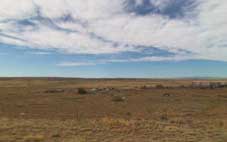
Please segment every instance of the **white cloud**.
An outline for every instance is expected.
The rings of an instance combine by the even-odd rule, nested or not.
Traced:
[[[118,59],[109,59],[101,60],[97,60],[94,62],[88,62],[90,61],[83,62],[77,61],[69,62],[71,61],[65,62],[63,62],[56,65],[58,66],[65,67],[69,67],[86,66],[94,66],[100,64],[114,63],[118,63],[135,62],[152,62],[169,61],[182,61],[186,60],[195,59],[195,58],[184,57],[182,56],[166,57],[153,56],[149,57],[150,56],[146,57],[136,58]]]
[[[168,57],[152,56],[148,57],[150,56],[146,57],[136,58],[131,59],[133,58],[129,59],[119,59],[111,60],[107,60],[107,64],[109,62],[153,62],[168,61],[182,61],[187,60],[194,59],[196,58],[188,57],[180,56]]]
[[[15,0],[1,0],[0,3],[1,3],[0,6],[0,21],[3,20],[11,19],[24,18],[31,16],[33,13],[34,15],[34,6],[31,0],[21,0],[16,2]]]
[[[28,54],[37,55],[50,55],[52,53],[50,52],[46,52],[38,51],[34,51],[32,52],[28,52]]]
[[[87,62],[64,62],[57,64],[57,66],[64,67],[71,67],[84,66],[90,66],[97,65],[95,63]]]
[[[0,0],[0,42],[2,43],[41,49],[55,49],[66,53],[75,54],[111,54],[120,53],[128,51],[137,52],[141,52],[137,46],[155,47],[166,51],[175,53],[175,57],[150,57],[148,60],[147,57],[139,59],[148,61],[161,60],[201,59],[227,61],[227,20],[226,16],[227,10],[227,0],[195,0],[199,5],[194,9],[193,13],[197,13],[195,17],[171,19],[163,15],[156,14],[138,15],[125,11],[125,4],[128,0],[60,0],[22,0],[18,1],[12,0]],[[175,0],[151,0],[154,6],[160,9],[164,9],[168,5]],[[36,26],[30,24],[18,23],[19,20],[27,20]],[[58,20],[68,14],[72,20]],[[142,4],[142,0],[136,0],[137,6]],[[181,53],[182,49],[190,53],[190,54]],[[42,16],[35,19],[34,16]],[[127,61],[133,61],[131,58]],[[38,9],[40,13],[36,13]]]

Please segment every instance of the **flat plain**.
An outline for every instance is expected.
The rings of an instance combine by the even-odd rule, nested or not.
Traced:
[[[215,88],[196,88],[190,87],[195,80],[189,79],[129,79],[77,79],[55,78],[0,78],[0,142],[227,142],[227,87]],[[79,87],[83,91],[78,93]]]

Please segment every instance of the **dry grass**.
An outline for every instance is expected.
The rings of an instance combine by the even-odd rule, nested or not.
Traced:
[[[117,118],[103,117],[105,118],[101,118],[99,122],[103,124],[102,125],[110,127],[126,127],[133,126],[135,123],[136,122],[132,120],[128,120],[121,118]]]
[[[227,88],[217,89],[204,89],[180,88],[154,88],[158,84],[177,86],[183,85],[186,86],[193,82],[189,80],[170,80],[166,81],[158,80],[82,80],[64,79],[58,80],[36,79],[24,80],[26,79],[13,79],[11,80],[0,80],[0,142],[97,142],[103,141],[110,142],[114,141],[131,142],[168,142],[227,142]],[[97,93],[94,95],[78,95],[77,88],[81,86],[85,88],[103,87],[112,87],[116,89],[101,93]],[[113,96],[120,96],[120,100],[123,96],[127,98],[123,103],[118,103],[113,100]],[[46,90],[53,90],[57,88],[65,90],[57,93],[45,93]],[[143,86],[155,86],[153,87],[147,87],[142,90]],[[167,91],[169,93],[164,95]]]
[[[27,135],[29,136],[25,136],[24,139],[25,142],[44,142],[45,139],[43,135]]]

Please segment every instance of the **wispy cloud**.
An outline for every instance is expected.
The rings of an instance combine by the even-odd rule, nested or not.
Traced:
[[[136,62],[152,62],[169,61],[183,61],[193,59],[195,58],[179,57],[181,56],[175,57],[177,56],[167,57],[151,56],[146,56],[148,57],[133,58],[117,59],[105,59],[97,60],[94,62],[90,61],[86,61],[80,62],[82,61],[77,61],[69,62],[71,61],[65,62],[63,62],[56,65],[58,66],[65,67],[69,67],[86,66],[93,66],[102,64],[115,63],[119,63]]]
[[[18,1],[12,0],[1,0],[0,11],[0,43],[9,44],[17,46],[23,46],[40,49],[51,49],[58,50],[66,54],[94,54],[98,55],[103,54],[117,54],[125,52],[133,52],[137,53],[142,52],[140,46],[148,48],[156,47],[161,50],[168,52],[173,53],[175,57],[164,57],[156,55],[156,57],[141,57],[140,59],[134,58],[122,59],[126,61],[146,60],[144,61],[195,59],[202,59],[227,61],[227,20],[226,16],[227,10],[227,1],[225,0],[167,0],[71,0],[22,0]],[[70,66],[93,65],[93,63],[64,63],[59,66]],[[121,59],[115,59],[120,61]]]
[[[50,52],[46,52],[38,51],[34,51],[32,52],[28,52],[28,54],[37,55],[50,55],[52,53]]]
[[[57,66],[64,67],[71,67],[84,66],[91,66],[96,65],[96,63],[86,62],[64,62],[57,64]]]

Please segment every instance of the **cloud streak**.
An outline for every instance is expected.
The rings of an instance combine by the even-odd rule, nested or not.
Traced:
[[[141,46],[148,49],[154,47],[166,52],[173,53],[171,57],[167,56],[165,57],[157,55],[148,56],[133,59],[129,58],[121,59],[113,59],[116,61],[144,61],[201,59],[227,61],[227,20],[226,16],[227,10],[227,4],[226,0],[188,0],[187,2],[183,0],[116,0],[112,1],[108,0],[35,0],[20,0],[20,3],[13,0],[1,0],[0,11],[0,43],[45,50],[52,49],[59,51],[66,54],[92,54],[96,55],[111,54],[119,54],[127,52],[142,53]],[[64,63],[59,66],[69,66],[94,65],[87,63]]]
[[[96,63],[86,62],[64,62],[57,64],[57,66],[64,67],[71,67],[84,66],[91,66],[96,65]]]

